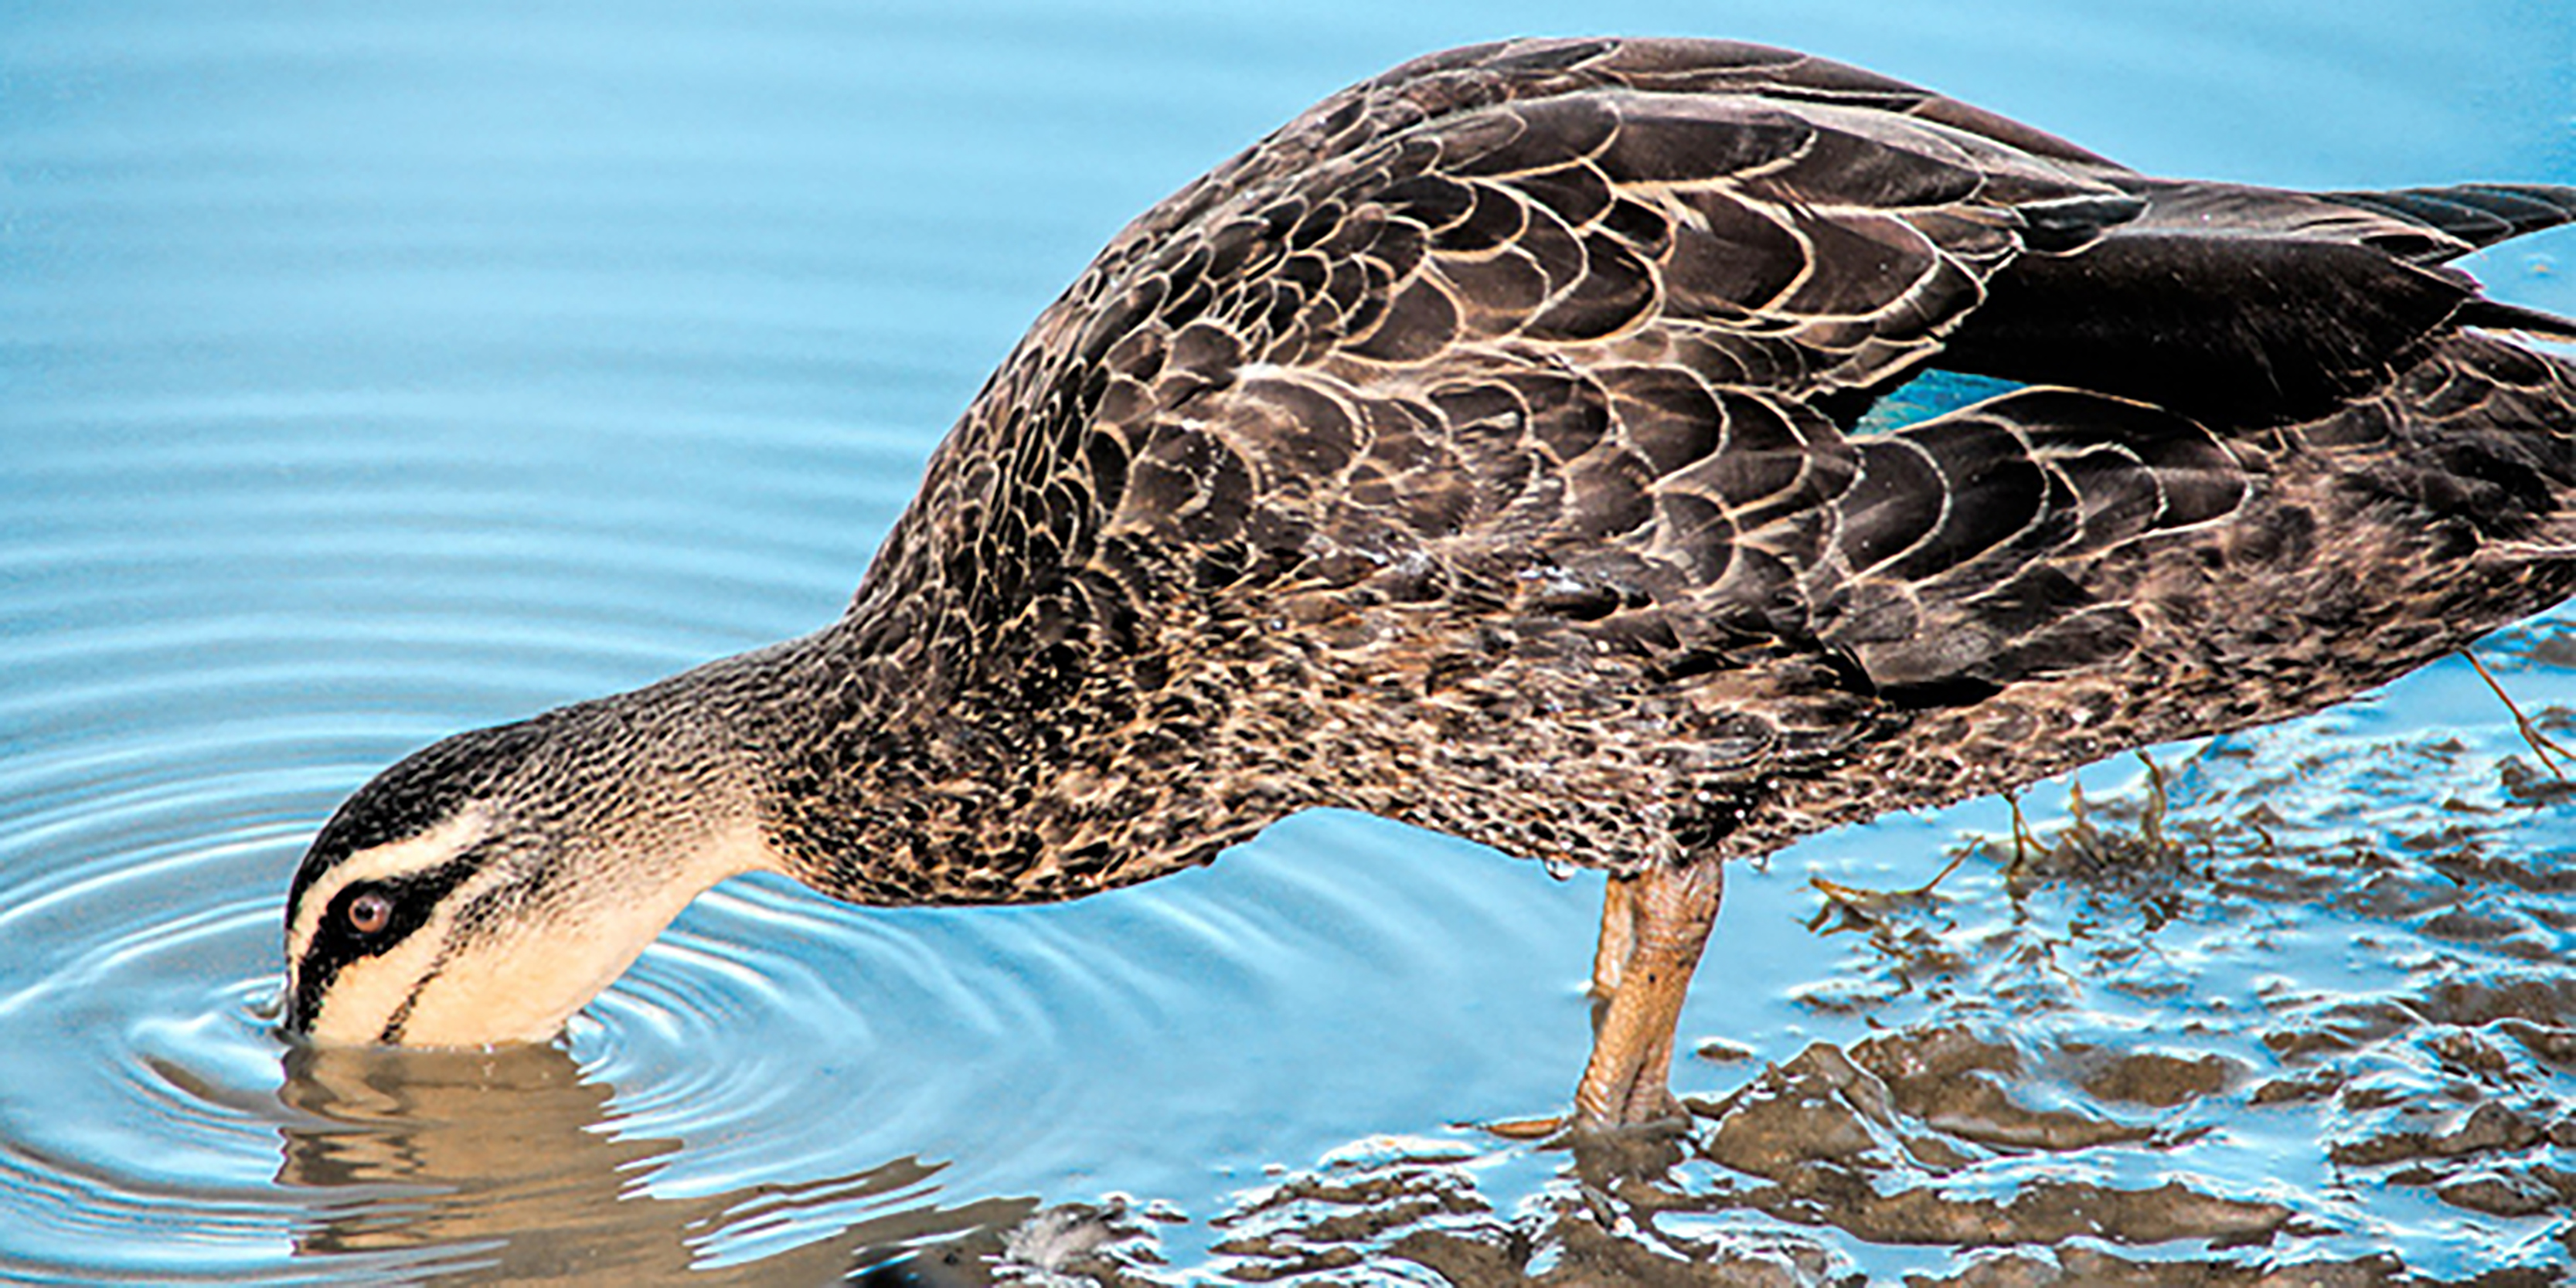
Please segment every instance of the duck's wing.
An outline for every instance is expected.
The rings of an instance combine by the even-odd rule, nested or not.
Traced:
[[[1001,684],[1019,709],[1043,711],[1080,689],[1121,710],[1149,710],[1176,660],[1157,633],[1300,630],[1347,673],[1490,705],[1495,717],[1688,692],[1672,753],[1744,769],[1834,752],[1886,710],[2098,662],[2136,643],[2136,614],[2084,584],[2107,549],[2225,520],[2258,484],[2226,437],[2244,425],[2293,423],[2349,379],[2381,379],[2476,296],[2442,261],[2469,240],[2408,196],[2367,203],[2146,179],[2047,135],[1915,88],[1797,54],[1708,41],[1551,41],[1482,47],[1420,61],[1333,98],[1140,219],[1049,309],[967,412],[861,590],[850,620],[917,683]],[[1891,435],[1847,435],[1841,421],[1938,354],[1943,365],[2062,384]]]
[[[919,498],[888,540],[851,610],[885,635],[989,635],[1023,614],[1120,621],[1145,605],[1081,607],[1071,583],[1110,577],[1091,597],[1148,596],[1136,559],[1179,559],[1193,574],[1170,594],[1296,565],[1331,580],[1356,562],[1399,562],[1417,544],[1580,543],[1632,527],[1659,504],[1648,485],[1699,468],[1675,487],[1671,540],[1687,545],[1708,520],[1681,493],[1709,490],[1720,509],[1807,510],[1849,483],[1852,454],[1811,397],[1867,389],[1920,360],[1981,296],[1992,273],[2030,244],[2072,248],[2143,206],[2103,178],[2124,172],[2060,140],[1893,80],[1784,51],[1723,42],[1602,40],[1496,44],[1425,58],[1333,97],[1135,221],[1036,323],[936,452]]]

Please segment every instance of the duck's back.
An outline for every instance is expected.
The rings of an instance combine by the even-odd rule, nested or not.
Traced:
[[[2005,787],[2132,744],[2284,717],[2368,688],[2567,595],[2576,583],[2576,371],[2474,325],[2552,325],[2483,299],[2443,260],[2576,212],[2564,189],[2475,189],[2335,198],[2146,179],[2024,126],[1852,69],[1737,44],[1591,41],[1496,45],[1426,59],[1333,98],[1136,222],[1039,321],[945,444],[842,627],[852,653],[906,677],[925,721],[965,724],[1027,765],[1026,827],[1095,807],[1108,781],[1153,789],[1166,823],[1073,873],[1033,843],[1018,892],[1036,898],[1156,875],[1297,807],[1335,804],[1406,818],[1531,856],[1627,864],[1686,849],[1751,852],[1848,818]],[[1895,431],[1853,428],[1871,401],[1930,367],[1982,372],[2032,386]]]

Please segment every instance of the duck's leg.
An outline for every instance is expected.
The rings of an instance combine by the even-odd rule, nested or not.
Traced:
[[[1709,858],[1613,879],[1605,898],[1602,940],[1594,965],[1594,992],[1607,995],[1607,1004],[1596,1013],[1595,1047],[1575,1096],[1574,1121],[1580,1127],[1633,1125],[1673,1116],[1682,1111],[1667,1085],[1677,1022],[1690,981],[1713,926],[1723,894],[1722,862]]]
[[[1635,944],[1636,916],[1635,890],[1639,878],[1633,875],[1611,875],[1606,885],[1600,928],[1589,991],[1597,1004],[1593,1022],[1597,1033],[1607,1004],[1615,994]]]

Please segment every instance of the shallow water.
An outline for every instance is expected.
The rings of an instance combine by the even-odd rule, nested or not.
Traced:
[[[1834,907],[1805,877],[1893,890],[1922,884],[1967,837],[2009,838],[1998,801],[1825,837],[1741,873],[1683,1031],[1711,1051],[1675,1075],[1708,1115],[1668,1172],[1498,1142],[1447,1124],[1550,1110],[1580,1067],[1597,877],[1558,881],[1464,844],[1349,815],[1297,818],[1208,870],[1063,908],[858,914],[773,880],[736,882],[703,899],[556,1047],[479,1057],[291,1053],[267,1029],[284,881],[312,828],[374,768],[440,734],[627,686],[835,615],[939,434],[1026,322],[1131,214],[1332,88],[1424,50],[1571,22],[1539,4],[1316,5],[1206,14],[1178,6],[955,4],[851,7],[421,6],[409,13],[253,5],[0,10],[0,1043],[0,1277],[68,1282],[408,1278],[813,1282],[918,1251],[893,1278],[974,1283],[1011,1230],[1018,1259],[1099,1276],[1581,1282],[1695,1274],[1794,1284],[1846,1275],[2205,1282],[2208,1262],[2380,1279],[2576,1268],[2575,824],[2498,704],[2458,662],[2293,728],[2160,752],[2180,854],[2139,843],[2134,816],[2046,857],[1985,843],[1928,899]],[[1583,29],[1743,36],[1805,47],[1936,85],[2151,169],[2321,186],[2575,178],[2576,21],[2552,3],[2123,5],[2085,16],[2042,4],[1593,5]],[[2565,614],[2481,650],[2529,710],[2576,708],[2576,644]],[[2473,265],[2506,299],[2576,311],[2564,233]],[[1117,1196],[1126,1216],[1023,1228],[1031,1211]],[[2134,815],[2143,771],[2125,759],[2084,778]],[[2043,833],[2067,821],[2062,791],[2026,802]]]

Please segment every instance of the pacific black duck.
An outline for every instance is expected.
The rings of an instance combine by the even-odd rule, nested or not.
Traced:
[[[1721,864],[1847,821],[2004,790],[2132,746],[2293,717],[2383,683],[2576,590],[2576,369],[2513,334],[2576,335],[2576,324],[2490,300],[2447,260],[2576,215],[2576,189],[2486,186],[2325,195],[2145,177],[2035,129],[1867,72],[1775,49],[1699,40],[1505,42],[1430,56],[1334,96],[1136,220],[1045,313],[966,411],[841,619],[812,635],[418,751],[363,787],[320,830],[289,894],[287,1027],[324,1041],[447,1045],[547,1039],[705,887],[762,868],[860,905],[1061,901],[1200,865],[1289,813],[1322,805],[1376,812],[1525,856],[1612,871],[1595,982],[1609,1001],[1574,1105],[1591,1125],[1661,1116],[1677,1010],[1719,904]],[[1933,370],[2015,381],[1996,397],[1895,430],[1857,428],[1880,397]]]

